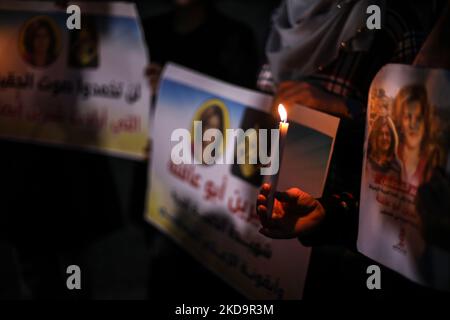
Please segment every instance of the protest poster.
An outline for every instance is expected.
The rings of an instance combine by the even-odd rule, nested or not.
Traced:
[[[0,138],[89,150],[138,159],[144,157],[147,144],[150,92],[144,74],[144,69],[149,63],[143,34],[137,12],[134,4],[107,2],[78,3],[81,13],[81,29],[69,30],[66,23],[70,15],[66,13],[66,8],[56,6],[54,2],[12,1],[1,1],[0,6]]]
[[[264,178],[260,173],[261,166],[247,162],[243,164],[231,163],[236,153],[226,153],[230,149],[248,154],[256,152],[257,146],[250,147],[250,143],[245,143],[246,149],[234,139],[224,138],[222,151],[228,155],[224,164],[206,164],[201,161],[197,164],[175,164],[171,156],[174,146],[179,143],[173,141],[173,133],[181,128],[193,133],[195,121],[202,120],[202,129],[215,128],[223,132],[231,128],[250,129],[278,128],[278,121],[270,113],[272,97],[224,83],[170,63],[164,70],[159,90],[154,121],[151,162],[149,172],[150,186],[147,203],[146,219],[171,237],[199,261],[247,297],[259,299],[301,299],[309,261],[310,249],[302,246],[297,239],[289,240],[271,240],[258,233],[261,226],[255,210],[256,198]],[[297,186],[318,197],[322,194],[339,120],[334,117],[300,106],[288,110],[289,130],[280,172],[279,189]],[[188,139],[188,148],[194,149],[191,159],[196,157],[194,141]]]
[[[450,104],[447,95],[450,88],[450,73],[444,70],[420,68],[409,66],[392,64],[382,68],[372,82],[369,97],[363,171],[358,242],[359,251],[378,262],[396,271],[415,282],[441,289],[450,289],[450,255],[436,246],[425,242],[422,233],[422,220],[416,208],[418,187],[429,180],[434,168],[439,167],[445,168],[447,164],[449,137]]]

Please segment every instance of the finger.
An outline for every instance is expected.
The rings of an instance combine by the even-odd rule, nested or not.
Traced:
[[[297,214],[302,215],[308,214],[316,208],[319,203],[316,199],[306,192],[298,188],[291,188],[286,191],[289,200],[285,202],[288,206],[294,206]]]
[[[340,195],[342,196],[342,201],[349,202],[353,201],[354,200],[354,196],[350,193],[346,192],[344,192]]]
[[[308,193],[300,189],[298,189],[297,191],[296,189],[296,194],[298,202],[299,205],[301,206],[308,207],[313,207],[317,200]]]
[[[268,216],[268,210],[266,206],[261,205],[257,207],[257,214],[263,227],[273,227],[273,225],[272,225],[269,217]]]
[[[262,225],[265,227],[270,228],[275,228],[279,227],[279,220],[280,220],[274,212],[274,210],[271,211],[273,212],[269,212],[268,207],[263,205],[261,205],[257,207],[257,213]],[[274,206],[276,205],[275,203]]]
[[[261,188],[260,193],[261,194],[267,197],[269,194],[271,189],[271,185],[268,183],[264,183]]]
[[[275,192],[275,199],[276,203],[280,206],[279,210],[280,214],[271,218],[278,218],[280,219],[284,217],[284,212],[290,208],[295,210],[296,214],[302,215],[310,211],[310,207],[305,205],[302,201],[301,196],[302,193],[300,189],[296,188],[291,188],[284,192]]]
[[[257,206],[261,205],[266,206],[267,206],[267,197],[261,194],[259,194],[257,198]]]
[[[268,218],[268,210],[266,206],[262,205],[258,205],[257,208],[257,213],[262,223],[263,222],[267,222]]]

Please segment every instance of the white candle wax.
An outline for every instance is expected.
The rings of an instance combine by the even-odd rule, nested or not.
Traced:
[[[267,199],[268,203],[267,210],[268,217],[271,218],[274,204],[274,197],[277,187],[279,175],[281,169],[282,159],[284,149],[286,142],[289,123],[287,123],[287,114],[284,107],[281,103],[278,108],[280,115],[281,120],[279,124],[279,143],[278,150],[275,150],[274,155],[272,158],[272,162],[278,159],[279,163],[279,169],[277,173],[271,176],[269,182],[271,186],[271,190],[270,191]]]

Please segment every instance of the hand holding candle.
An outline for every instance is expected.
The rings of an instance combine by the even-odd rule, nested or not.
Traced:
[[[267,237],[274,239],[288,239],[297,238],[305,243],[309,243],[317,236],[317,232],[325,217],[325,210],[319,201],[306,192],[296,187],[290,188],[277,194],[277,186],[284,148],[286,144],[287,134],[289,125],[287,122],[287,112],[281,103],[278,107],[278,111],[280,115],[279,132],[279,141],[278,148],[272,149],[272,161],[279,161],[279,168],[278,172],[270,177],[268,183],[263,185],[257,199],[257,213],[260,219],[262,226],[260,233]],[[277,196],[275,200],[275,193]]]
[[[271,218],[274,202],[274,195],[276,191],[278,182],[279,173],[281,168],[282,158],[284,147],[286,142],[289,123],[287,123],[287,113],[285,107],[280,103],[278,107],[278,112],[280,116],[279,131],[279,144],[277,149],[272,151],[272,161],[279,161],[279,169],[277,173],[271,176],[270,181],[271,189],[268,198],[268,214]]]

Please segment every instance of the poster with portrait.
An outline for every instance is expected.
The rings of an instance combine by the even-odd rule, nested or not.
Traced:
[[[79,3],[81,14],[81,29],[69,30],[66,24],[69,17],[64,6],[56,6],[54,2],[12,1],[1,1],[0,9],[0,138],[89,150],[138,159],[144,157],[147,145],[150,93],[143,71],[149,62],[143,35],[135,5],[117,2],[99,2]]]
[[[154,121],[151,162],[149,173],[150,184],[147,204],[146,219],[171,237],[201,263],[249,298],[270,299],[301,299],[309,258],[309,249],[304,247],[296,240],[271,240],[258,233],[261,226],[255,208],[257,194],[264,179],[260,171],[262,164],[259,160],[252,164],[248,159],[258,151],[262,138],[259,134],[260,130],[278,128],[279,119],[274,119],[270,113],[272,97],[230,85],[170,63],[164,70],[159,90]],[[322,194],[339,119],[299,106],[288,110],[289,132],[280,171],[279,189],[297,186],[318,196]],[[224,164],[210,163],[208,153],[198,154],[196,147],[203,151],[213,142],[205,139],[196,146],[195,139],[196,121],[201,121],[200,128],[204,134],[209,129],[215,129],[224,134],[223,140],[217,140],[220,147],[213,152],[226,154]],[[184,152],[189,153],[188,162],[176,164],[172,156],[182,140],[185,146]],[[239,140],[226,135],[226,130],[239,128],[245,130],[251,129],[247,140]],[[191,134],[184,140],[176,138],[176,133],[181,129]],[[233,161],[239,153],[245,156],[246,162]],[[256,145],[250,143],[253,134]]]
[[[450,102],[447,95],[450,89],[450,73],[444,70],[419,68],[403,65],[392,64],[384,67],[373,80],[369,96],[361,198],[358,244],[359,251],[378,262],[421,284],[443,289],[450,289],[450,255],[438,247],[424,241],[422,234],[422,219],[416,209],[417,193],[421,185],[429,180],[436,167],[446,168],[447,164],[450,133]]]

